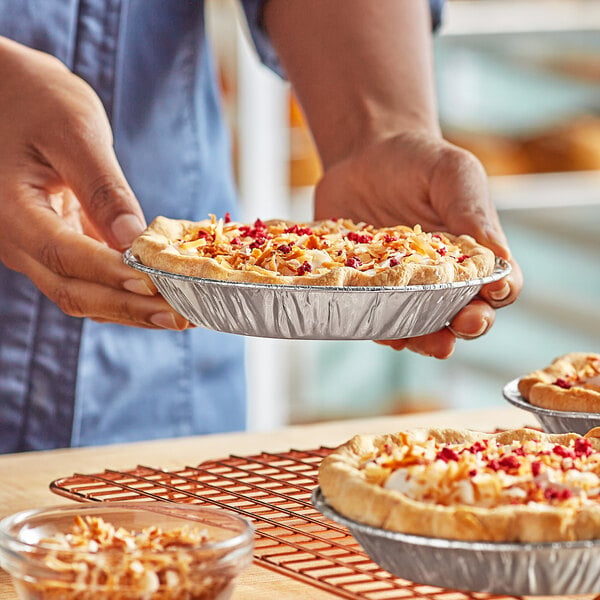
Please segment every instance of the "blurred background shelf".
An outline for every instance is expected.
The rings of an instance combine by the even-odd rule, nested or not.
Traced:
[[[594,0],[450,0],[446,6],[443,30],[443,35],[470,36],[489,36],[493,34],[574,32],[600,29],[600,8]]]

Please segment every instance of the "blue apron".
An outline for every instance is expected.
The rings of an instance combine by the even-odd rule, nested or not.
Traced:
[[[244,429],[246,420],[243,338],[200,329],[182,332],[146,330],[67,317],[22,275],[6,269],[0,262],[0,452],[108,443]],[[236,210],[228,134],[219,110],[219,94],[212,59],[204,31],[204,2],[175,0],[0,0],[0,34],[54,55],[94,87],[103,102],[113,126],[116,153],[149,222],[157,214],[192,220]],[[243,3],[253,37],[264,62],[273,66],[276,59],[259,24],[261,0]]]

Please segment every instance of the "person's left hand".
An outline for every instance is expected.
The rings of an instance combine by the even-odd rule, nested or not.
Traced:
[[[416,131],[399,134],[376,142],[327,169],[315,191],[315,219],[344,217],[378,226],[403,224],[410,225],[420,224],[425,231],[445,231],[455,234],[468,234],[512,264],[512,271],[507,277],[484,286],[479,295],[456,315],[450,326],[432,334],[412,338],[378,342],[398,350],[407,348],[418,353],[444,359],[452,354],[456,338],[473,339],[487,332],[495,321],[495,309],[513,303],[522,289],[522,272],[512,257],[496,211],[489,197],[487,176],[480,162],[471,154],[428,132]]]

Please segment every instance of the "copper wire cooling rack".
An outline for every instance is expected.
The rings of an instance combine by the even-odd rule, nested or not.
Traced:
[[[263,453],[251,456],[231,456],[175,471],[169,471],[143,466],[125,471],[107,469],[102,473],[86,475],[78,474],[52,481],[49,488],[55,493],[74,500],[103,502],[155,500],[213,505],[236,512],[250,519],[255,527],[255,563],[344,598],[359,600],[388,600],[403,599],[457,600],[480,599],[513,600],[513,596],[460,592],[410,582],[393,576],[372,562],[345,528],[327,519],[311,505],[310,495],[317,484],[317,470],[322,458],[331,452],[330,448],[321,447],[313,450],[293,450],[283,453]]]

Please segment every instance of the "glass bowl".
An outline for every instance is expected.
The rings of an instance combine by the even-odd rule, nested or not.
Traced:
[[[224,600],[231,597],[237,575],[251,563],[254,537],[252,527],[246,519],[221,509],[196,505],[153,502],[118,502],[65,505],[22,511],[6,517],[0,521],[0,564],[10,575],[21,600]]]

